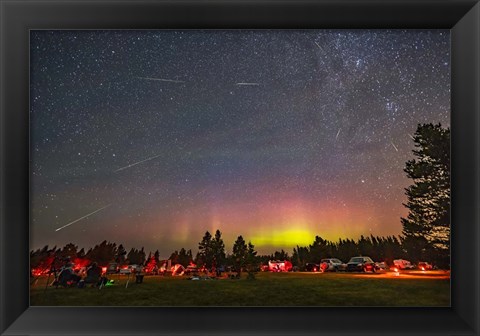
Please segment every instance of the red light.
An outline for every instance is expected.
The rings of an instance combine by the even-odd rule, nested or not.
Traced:
[[[49,268],[45,269],[38,268],[34,268],[33,270],[32,268],[32,274],[35,276],[47,275],[49,272]]]
[[[102,267],[102,271],[104,274],[107,270],[107,267]]]
[[[315,272],[317,272],[317,268],[315,266],[313,270]]]
[[[420,270],[425,271],[425,268],[423,267],[420,268],[422,269]]]

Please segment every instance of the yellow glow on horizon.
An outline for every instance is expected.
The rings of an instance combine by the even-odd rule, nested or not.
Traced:
[[[264,246],[297,246],[295,245],[303,246],[311,244],[313,242],[315,235],[314,233],[308,230],[304,229],[286,229],[284,230],[274,230],[267,232],[263,232],[260,234],[252,236],[251,240],[254,245],[259,247]]]

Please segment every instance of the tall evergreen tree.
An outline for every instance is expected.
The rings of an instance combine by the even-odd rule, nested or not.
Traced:
[[[189,249],[188,252],[185,248],[181,248],[179,253],[178,254],[177,263],[181,264],[185,267],[187,267],[190,263],[192,261],[192,257],[191,252]]]
[[[125,258],[127,253],[123,245],[121,244],[120,244],[117,249],[117,251],[115,261],[120,264],[124,264],[125,262]]]
[[[313,243],[309,247],[309,255],[308,262],[316,263],[320,263],[321,258],[331,257],[330,252],[327,245],[327,241],[318,236],[315,236],[315,239]]]
[[[203,262],[207,268],[213,267],[212,266],[213,260],[214,258],[212,246],[212,235],[207,231],[199,244],[199,258],[197,258],[197,264],[199,260],[203,261]]]
[[[176,250],[170,255],[169,260],[171,260],[172,265],[178,264],[179,262],[179,252]]]
[[[297,245],[297,247],[293,249],[292,261],[293,265],[297,266],[300,270],[304,270],[306,264],[310,258],[310,252],[308,248],[306,247],[302,247]]]
[[[223,264],[225,261],[226,254],[225,253],[225,245],[222,238],[221,237],[221,232],[218,230],[216,230],[215,235],[211,243],[212,243],[212,248],[213,262],[217,267]]]
[[[139,252],[138,251],[139,260],[139,264],[145,264],[146,258],[146,254],[144,250],[144,248],[143,246]]]
[[[232,257],[234,265],[238,272],[241,273],[242,269],[245,265],[246,260],[248,251],[248,248],[246,243],[242,235],[238,236],[233,246]]]
[[[127,255],[127,259],[129,264],[136,264],[140,263],[139,255],[139,251],[137,249],[133,248],[131,248],[131,249]]]
[[[409,211],[407,218],[401,218],[404,238],[402,242],[409,255],[415,255],[421,258],[431,255],[437,263],[443,264],[448,263],[450,243],[450,130],[439,125],[425,124],[419,125],[413,138],[416,148],[413,152],[416,158],[407,162],[404,170],[409,178],[413,180],[413,184],[406,189],[407,201],[405,205]]]
[[[252,280],[255,279],[255,275],[257,271],[258,265],[257,251],[255,251],[254,246],[250,241],[247,246],[247,249],[245,258],[245,262],[248,274],[248,279]]]
[[[202,267],[205,263],[205,259],[203,255],[199,252],[198,251],[194,260],[195,264],[200,267],[201,265]]]

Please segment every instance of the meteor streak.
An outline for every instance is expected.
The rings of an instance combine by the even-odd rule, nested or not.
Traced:
[[[181,83],[185,83],[185,81],[177,80],[168,79],[160,78],[156,78],[142,77],[138,77],[136,78],[147,80],[161,81],[166,82]]]
[[[108,205],[94,211],[88,214],[73,221],[55,230],[56,232],[77,222],[94,214],[111,206],[111,204],[108,204]]]
[[[323,49],[319,44],[318,42],[314,41],[314,42],[317,46],[319,49],[323,51]]]
[[[415,139],[412,135],[408,133],[408,135],[412,140],[416,140]]]
[[[336,135],[335,140],[337,140],[341,130],[341,129],[340,127]]]
[[[236,83],[236,85],[249,86],[258,86],[261,84],[257,83],[253,83],[243,82],[239,82],[241,83]]]
[[[139,164],[156,158],[162,155],[157,155],[134,163],[128,165],[120,168],[114,171],[115,172],[116,172],[127,169],[131,167]]]
[[[392,145],[397,152],[398,152],[398,148],[392,143],[394,142],[391,142]]]

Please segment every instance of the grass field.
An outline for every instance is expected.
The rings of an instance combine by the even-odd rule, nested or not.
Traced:
[[[100,289],[92,288],[45,288],[46,278],[40,278],[31,288],[31,305],[50,306],[216,306],[450,306],[450,280],[444,277],[434,276],[418,276],[379,274],[311,273],[258,273],[256,280],[247,280],[245,274],[242,279],[236,280],[227,279],[190,281],[183,277],[146,276],[142,285],[130,282],[128,288],[125,288],[127,276],[114,275],[109,278],[115,279],[115,285]]]

